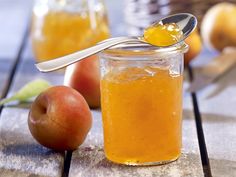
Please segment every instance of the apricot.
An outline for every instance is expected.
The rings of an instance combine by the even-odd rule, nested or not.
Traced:
[[[191,35],[187,38],[186,38],[185,42],[189,45],[189,49],[187,53],[184,54],[184,64],[187,65],[189,64],[191,60],[192,60],[200,53],[202,48],[202,44],[201,39],[199,33],[197,29],[195,29]]]
[[[222,51],[225,47],[230,46],[236,46],[236,32],[235,34],[236,28],[236,5],[231,3],[224,2],[222,3],[217,4],[209,9],[203,18],[201,26],[201,33],[203,41],[208,48],[215,49],[219,51]]]
[[[66,69],[64,80],[64,85],[71,87],[75,89],[79,92],[80,92],[87,102],[88,104],[91,108],[95,108],[100,107],[100,76],[99,61],[98,56],[94,55],[76,63],[69,66]]]
[[[28,123],[29,129],[33,137],[42,145],[49,148],[60,151],[65,150],[73,150],[83,143],[91,127],[92,121],[92,116],[89,107],[86,102],[84,98],[75,90],[71,88],[64,86],[56,86],[48,89],[43,92],[36,98],[31,107],[28,118]]]

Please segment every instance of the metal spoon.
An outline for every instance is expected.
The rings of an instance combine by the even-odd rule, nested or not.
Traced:
[[[40,72],[48,72],[60,69],[74,63],[87,57],[95,54],[101,51],[122,43],[139,42],[144,43],[148,43],[144,40],[143,36],[139,36],[135,37],[121,37],[111,38],[103,41],[94,46],[74,53],[52,60],[36,64],[36,66]],[[179,41],[176,43],[182,42],[195,28],[197,24],[197,20],[196,17],[191,14],[187,13],[179,13],[169,16],[168,16],[153,24],[151,26],[158,24],[161,24],[176,23],[180,29],[183,33],[183,38]]]

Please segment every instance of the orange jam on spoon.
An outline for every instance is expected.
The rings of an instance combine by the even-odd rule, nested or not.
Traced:
[[[164,25],[160,24],[155,25],[148,28],[144,31],[144,40],[149,43],[153,45],[163,47],[172,45],[176,43],[182,38],[183,34],[183,33],[180,29],[177,24],[173,23],[169,23]]]

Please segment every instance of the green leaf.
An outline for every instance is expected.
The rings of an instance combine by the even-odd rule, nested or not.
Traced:
[[[0,106],[6,103],[8,103],[12,101],[18,101],[22,102],[23,101],[27,101],[29,99],[38,95],[43,91],[50,87],[51,85],[50,83],[45,80],[41,79],[37,79],[33,81],[28,83],[24,86],[17,92],[12,96],[9,98],[4,99],[0,101]]]

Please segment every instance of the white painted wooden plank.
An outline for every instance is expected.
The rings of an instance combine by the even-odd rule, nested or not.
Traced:
[[[12,176],[21,177],[47,177],[43,175],[33,175],[27,172],[23,172],[18,170],[8,169],[4,169],[0,168],[0,176],[3,177],[14,177]]]
[[[221,78],[221,79],[205,88],[197,93],[198,102],[203,121],[203,128],[205,136],[206,144],[210,161],[213,176],[219,176],[229,177],[236,176],[236,105],[236,68],[235,68]],[[193,64],[198,66],[210,61],[212,57],[217,54],[208,51],[204,51]]]
[[[0,168],[8,170],[9,176],[12,176],[14,173],[10,170],[17,170],[21,173],[26,173],[38,175],[49,176],[61,176],[62,172],[63,158],[63,154],[57,153],[45,148],[37,143],[33,138],[30,133],[28,129],[27,119],[28,115],[28,109],[14,108],[4,108],[0,120]]]

